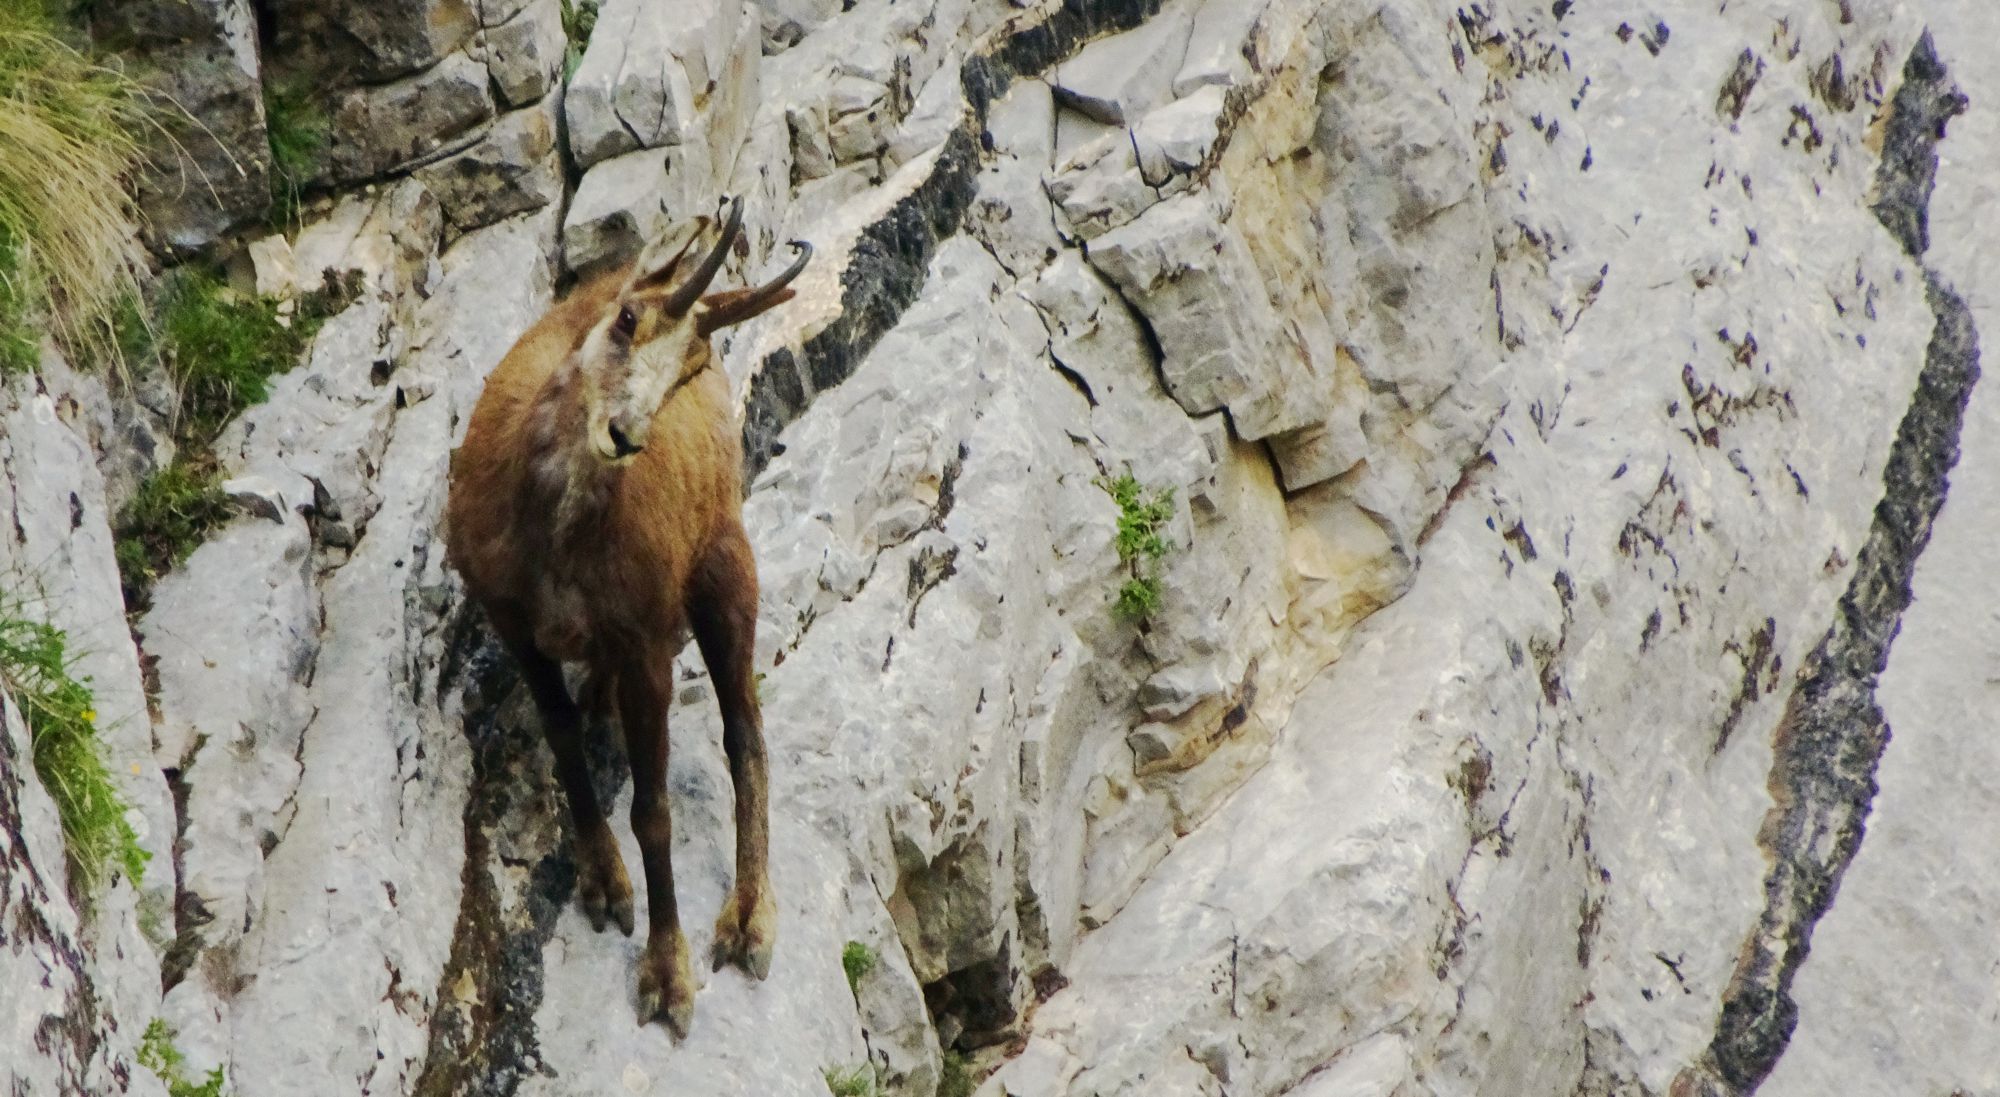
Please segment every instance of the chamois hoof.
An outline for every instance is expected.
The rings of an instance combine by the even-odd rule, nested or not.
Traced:
[[[632,889],[621,859],[613,848],[607,855],[594,855],[588,850],[579,851],[577,895],[579,903],[595,931],[602,932],[614,921],[625,936],[631,936],[635,929],[634,906]]]
[[[767,887],[761,890],[755,908],[747,918],[740,913],[740,890],[731,890],[717,921],[712,958],[714,971],[732,962],[757,981],[767,979],[770,970],[775,942],[776,912]]]
[[[640,958],[638,986],[638,1015],[641,1023],[662,1022],[677,1040],[685,1040],[690,1029],[694,1011],[695,984],[685,938],[676,930],[669,936],[655,935]]]

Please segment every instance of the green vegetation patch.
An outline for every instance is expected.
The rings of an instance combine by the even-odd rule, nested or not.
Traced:
[[[34,322],[41,306],[39,287],[24,266],[21,246],[0,228],[0,377],[14,376],[35,369],[39,362],[41,334]]]
[[[214,1069],[201,1082],[196,1083],[187,1076],[185,1057],[174,1044],[174,1033],[163,1019],[155,1018],[143,1034],[138,1056],[140,1063],[161,1079],[171,1097],[221,1097],[223,1090],[223,1071],[219,1068]]]
[[[167,278],[157,303],[155,326],[159,360],[180,393],[177,437],[206,446],[231,417],[268,397],[268,378],[294,367],[328,312],[322,303],[302,301],[291,318],[282,314],[280,300],[237,294],[215,273],[190,269]]]
[[[566,49],[564,69],[565,81],[573,76],[581,62],[582,56],[596,25],[599,13],[599,0],[562,0],[561,9],[562,24],[568,44]]]
[[[1151,617],[1161,605],[1160,562],[1170,547],[1163,534],[1174,513],[1172,488],[1146,488],[1129,471],[1113,479],[1099,478],[1097,485],[1111,495],[1119,510],[1115,540],[1116,551],[1130,573],[1120,588],[1115,607],[1119,616],[1141,622]]]
[[[175,463],[148,476],[116,521],[117,556],[129,608],[143,607],[157,576],[180,563],[230,514],[209,447],[228,420],[269,396],[269,379],[294,367],[325,320],[347,306],[359,291],[359,280],[333,281],[301,297],[288,317],[281,301],[236,293],[214,271],[183,269],[163,280],[149,326],[133,301],[119,317],[118,334],[129,358],[158,361],[180,395],[173,432],[180,451]]]
[[[270,154],[271,222],[281,227],[296,226],[302,191],[319,172],[330,141],[332,123],[303,80],[268,83],[263,90],[268,148]]]
[[[830,1068],[823,1071],[823,1076],[832,1097],[877,1097],[879,1091],[876,1071],[872,1065],[865,1063],[842,1069]]]
[[[858,996],[859,983],[875,966],[879,959],[877,953],[867,945],[858,941],[848,941],[843,948],[841,959],[843,968],[852,993]]]
[[[223,523],[230,513],[228,500],[219,487],[219,476],[210,465],[178,461],[147,476],[119,516],[115,551],[127,605],[135,609],[146,604],[153,584],[162,573],[183,563],[209,532]]]
[[[955,1049],[947,1049],[943,1055],[941,1075],[936,1097],[971,1097],[976,1088],[979,1078],[967,1054]]]
[[[57,807],[73,876],[81,899],[96,895],[112,870],[121,869],[135,882],[142,878],[147,857],[126,817],[127,806],[111,780],[98,739],[94,695],[87,682],[74,677],[64,632],[27,616],[19,600],[0,594],[0,678],[28,725],[35,771]]]
[[[136,212],[124,182],[142,155],[135,134],[152,125],[152,109],[138,86],[122,73],[100,65],[64,40],[44,4],[25,0],[0,2],[0,239],[8,249],[6,303],[0,303],[0,368],[15,369],[23,362],[21,318],[27,301],[46,306],[46,320],[63,343],[88,358],[116,353],[108,321],[122,299],[134,291],[144,257],[135,226]]]

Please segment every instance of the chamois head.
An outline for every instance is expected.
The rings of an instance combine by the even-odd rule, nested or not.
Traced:
[[[716,330],[748,319],[794,296],[787,284],[802,270],[812,253],[808,244],[791,242],[800,254],[792,265],[766,285],[704,295],[742,228],[742,200],[730,199],[723,222],[706,216],[675,224],[642,254],[619,292],[574,350],[572,359],[580,378],[589,450],[604,461],[620,463],[643,451],[655,416],[672,393],[708,365],[707,338]]]

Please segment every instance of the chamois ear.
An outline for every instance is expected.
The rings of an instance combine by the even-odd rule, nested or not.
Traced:
[[[793,298],[796,292],[788,284],[801,273],[812,257],[813,249],[809,243],[795,240],[788,243],[799,254],[789,267],[764,285],[715,293],[702,299],[697,326],[698,334],[705,337],[716,331],[748,320]]]
[[[672,285],[671,290],[660,306],[668,317],[685,317],[695,307],[703,293],[714,279],[742,229],[743,205],[740,197],[725,200],[727,213],[712,247],[692,271],[687,270],[684,264],[677,263],[669,273],[671,281],[663,280],[655,285]],[[709,223],[705,217],[702,224],[705,230]]]
[[[670,281],[689,252],[710,226],[710,218],[703,216],[687,221],[677,221],[670,224],[661,236],[645,247],[633,267],[626,291],[659,287]]]

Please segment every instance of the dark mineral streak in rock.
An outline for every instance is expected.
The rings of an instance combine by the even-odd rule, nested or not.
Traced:
[[[1040,21],[997,39],[988,50],[967,59],[961,71],[961,86],[969,108],[968,122],[949,136],[928,177],[862,233],[841,277],[842,299],[839,318],[805,343],[800,356],[787,349],[770,354],[756,369],[746,395],[743,434],[746,487],[776,454],[780,431],[803,414],[817,394],[843,382],[919,296],[936,249],[959,230],[978,187],[981,141],[989,108],[1019,77],[1036,75],[1063,61],[1095,37],[1131,29],[1159,10],[1161,0],[1072,0]]]
[[[1926,290],[1935,323],[1915,394],[1899,426],[1885,469],[1883,495],[1834,622],[1810,656],[1778,727],[1769,785],[1774,801],[1758,839],[1772,862],[1765,883],[1766,906],[1724,993],[1716,1035],[1704,1057],[1676,1082],[1674,1094],[1717,1096],[1753,1093],[1777,1064],[1798,1022],[1790,987],[1809,953],[1812,929],[1833,903],[1842,875],[1860,847],[1876,786],[1875,772],[1892,735],[1874,692],[1912,593],[1913,574],[1948,492],[1967,403],[1979,375],[1977,334],[1966,302],[1927,269]],[[1946,123],[1967,107],[1925,35],[1908,59],[1893,108],[1878,177],[1877,217],[1915,259],[1927,248],[1927,211]]]

